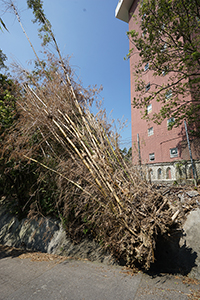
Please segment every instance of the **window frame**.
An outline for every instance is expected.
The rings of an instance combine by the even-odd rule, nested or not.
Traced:
[[[165,43],[160,51],[162,53],[166,51],[168,47],[168,45],[165,41]]]
[[[149,68],[149,63],[148,61],[144,67],[144,72],[146,72]]]
[[[169,89],[165,94],[165,100],[167,101],[171,98],[173,94],[172,89]]]
[[[150,103],[147,107],[147,114],[150,114],[152,111],[152,103]]]
[[[147,129],[148,137],[154,135],[154,131],[153,126]]]
[[[172,118],[167,119],[167,127],[170,127],[170,123],[174,123],[175,122],[175,118],[174,117],[170,117]],[[173,118],[173,122],[172,120]]]
[[[150,90],[151,86],[150,81],[145,87],[145,92],[148,92]]]
[[[155,159],[155,153],[149,153],[149,161],[154,161]]]
[[[169,70],[169,66],[165,66],[163,70],[162,71],[162,75],[163,77],[168,74]]]
[[[170,148],[170,158],[175,158],[179,156],[178,149],[177,147],[173,148]],[[176,153],[174,154],[171,152],[174,150],[176,150]]]

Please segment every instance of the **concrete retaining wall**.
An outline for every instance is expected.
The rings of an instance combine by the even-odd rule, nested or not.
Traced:
[[[109,264],[117,264],[117,262],[109,253],[105,253],[99,245],[99,244],[91,240],[86,239],[79,244],[73,244],[69,237],[68,238],[62,227],[62,224],[57,220],[46,218],[40,218],[37,220],[29,220],[25,219],[19,222],[16,217],[6,213],[6,211],[0,208],[0,243],[5,245],[24,248],[28,250],[33,250],[50,253],[75,257],[86,258],[92,261],[97,261]],[[151,267],[158,272],[168,272],[179,273],[200,280],[200,208],[191,212],[188,216],[182,230],[176,231],[174,235],[168,236],[159,240],[157,244],[157,248],[155,253],[156,263]]]
[[[39,218],[36,220],[23,219],[20,223],[17,218],[9,214],[4,210],[0,208],[0,243],[9,246],[16,247],[53,254],[63,255],[81,258],[86,258],[92,261],[96,261],[101,262],[108,264],[115,264],[116,262],[110,254],[103,251],[99,244],[92,240],[86,239],[78,244],[74,244],[66,234],[64,230],[60,221],[48,218]]]

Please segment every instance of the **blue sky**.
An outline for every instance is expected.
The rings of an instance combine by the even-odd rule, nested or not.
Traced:
[[[108,116],[112,110],[112,119],[128,120],[127,127],[122,131],[121,148],[131,146],[131,117],[129,61],[125,61],[124,58],[128,52],[129,43],[125,33],[128,31],[128,24],[115,18],[115,10],[118,0],[112,0],[44,0],[43,2],[46,15],[51,23],[63,56],[71,56],[71,65],[75,71],[76,75],[83,83],[84,87],[91,85],[103,86],[103,90],[100,95],[104,100],[104,105],[105,106]],[[29,61],[34,58],[34,54],[30,48],[28,42],[23,34],[15,17],[10,13],[3,14],[3,7],[1,7],[0,15],[5,22],[9,32],[0,32],[1,44],[1,48],[8,58],[8,64],[14,60],[21,64],[26,69],[30,68]],[[37,26],[31,23],[33,17],[30,10],[27,10],[26,0],[16,0],[15,3],[18,8],[22,22],[36,50],[40,52],[40,41],[37,34]]]

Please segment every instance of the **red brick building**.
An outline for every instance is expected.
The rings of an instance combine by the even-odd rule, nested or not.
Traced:
[[[137,137],[139,137],[140,143],[140,153],[142,165],[147,165],[152,180],[173,180],[181,178],[187,179],[192,177],[192,173],[189,153],[184,125],[168,130],[168,126],[171,120],[171,118],[164,120],[161,125],[157,125],[151,121],[147,121],[141,118],[140,110],[131,106],[132,141],[133,157],[134,164],[139,162]],[[117,5],[115,12],[115,17],[129,24],[129,31],[134,29],[139,32],[140,30],[140,24],[135,24],[132,14],[137,15],[139,9],[138,0],[120,0]],[[167,82],[168,76],[167,74],[157,78],[153,77],[151,72],[148,68],[148,63],[144,67],[143,79],[148,83],[146,87],[147,92],[151,87],[152,90],[151,83],[159,83],[159,84]],[[135,79],[133,72],[134,67],[139,60],[139,54],[136,53],[130,57],[130,69],[131,91],[131,100],[136,96],[135,85]],[[161,104],[155,100],[146,108],[149,115],[159,111],[161,107]],[[197,151],[199,143],[193,141],[191,143],[193,159],[198,160],[200,151]],[[196,170],[199,174],[199,164],[196,160]],[[171,97],[170,93],[166,96]],[[130,41],[130,49],[132,45]]]

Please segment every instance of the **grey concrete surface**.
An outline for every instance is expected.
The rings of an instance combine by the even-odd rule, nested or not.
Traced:
[[[78,244],[74,244],[67,235],[61,224],[58,220],[47,218],[39,218],[35,220],[24,219],[19,222],[17,218],[9,214],[0,205],[0,244],[15,247],[23,247],[29,250],[39,251],[52,254],[56,254],[81,258],[86,258],[91,261],[102,262],[109,265],[119,264],[117,260],[109,253],[104,251],[96,241],[86,238]],[[198,208],[195,210],[190,212],[182,229],[173,234],[170,238],[160,238],[157,242],[155,254],[157,264],[155,267],[161,272],[172,272],[187,275],[193,278],[200,280],[200,209]],[[196,200],[196,191],[190,191],[190,197],[194,197]],[[181,198],[183,194],[180,193]]]
[[[91,262],[86,260],[75,260],[69,258],[58,264],[54,259],[47,261],[31,261],[31,258],[23,258],[20,253],[4,253],[0,252],[0,300],[27,300],[31,299],[36,300],[58,300],[62,299],[69,300],[113,300],[136,300],[143,299],[147,300],[168,299],[178,300],[191,299],[195,292],[200,294],[200,282],[182,277],[162,274],[151,276],[141,272],[133,273],[118,266],[109,266],[104,264]],[[184,278],[187,283],[183,283]]]

